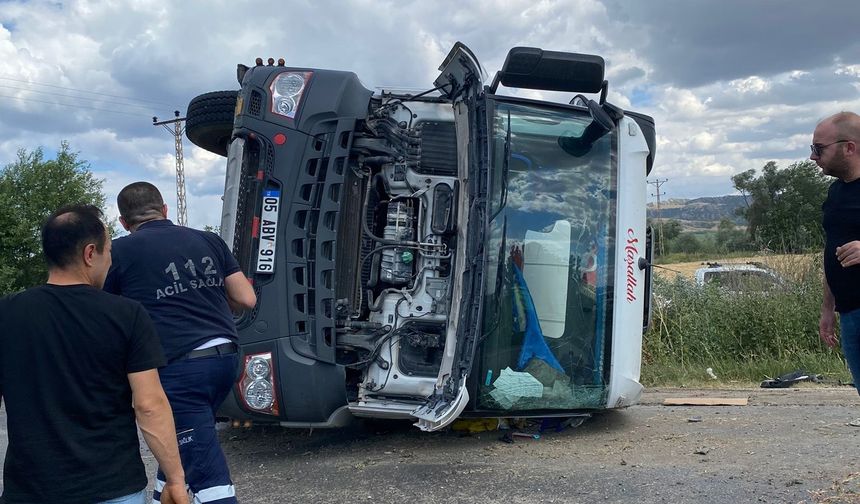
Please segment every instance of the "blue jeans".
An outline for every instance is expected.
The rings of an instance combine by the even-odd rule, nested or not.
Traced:
[[[227,463],[219,443],[215,427],[215,416],[218,408],[230,392],[237,374],[238,354],[230,354],[178,360],[159,370],[160,379],[173,411],[180,455],[188,487],[194,495],[193,503],[222,504],[233,504],[237,502]],[[157,474],[153,502],[160,502],[160,495],[166,480],[160,468]]]
[[[841,344],[846,362],[851,373],[854,383],[856,389],[860,383],[860,308],[852,311],[844,313],[840,313]],[[860,389],[857,389],[859,394]]]
[[[98,503],[96,504],[145,504],[147,494],[145,489],[133,494],[122,497],[112,499]]]

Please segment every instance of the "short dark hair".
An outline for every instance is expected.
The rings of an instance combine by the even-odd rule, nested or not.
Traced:
[[[85,246],[94,243],[99,253],[103,252],[107,239],[107,231],[102,219],[103,215],[101,210],[93,205],[83,204],[63,206],[51,214],[43,225],[41,234],[43,251],[45,259],[49,268],[63,268],[74,264]]]
[[[123,188],[117,196],[117,203],[120,214],[127,226],[132,226],[151,219],[161,217],[164,203],[162,196],[158,189],[151,183],[141,181],[130,184]]]

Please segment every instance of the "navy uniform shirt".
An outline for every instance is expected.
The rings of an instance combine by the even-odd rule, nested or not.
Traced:
[[[860,264],[846,268],[839,263],[836,254],[836,248],[851,241],[860,240],[860,180],[847,183],[837,179],[830,186],[827,198],[823,205],[823,225],[826,236],[824,255],[824,266],[826,279],[835,299],[837,312],[846,313],[860,308]]]
[[[221,238],[213,233],[174,225],[170,220],[165,219],[142,223],[135,233],[113,240],[112,265],[105,284],[104,290],[139,301],[149,312],[159,335],[168,361],[173,361],[208,341],[219,337],[238,340],[231,310],[228,304],[224,281],[226,277],[240,270],[239,265]]]

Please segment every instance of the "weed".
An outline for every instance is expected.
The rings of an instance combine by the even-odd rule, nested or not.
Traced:
[[[849,382],[850,378],[839,349],[830,349],[819,340],[818,325],[821,302],[821,256],[788,257],[773,267],[785,277],[785,282],[778,287],[762,292],[730,292],[712,285],[698,286],[690,279],[680,276],[671,280],[655,277],[652,324],[643,341],[643,382],[647,385],[687,385],[712,381],[705,370],[710,367],[720,382],[754,383],[798,369],[823,376],[832,383]]]

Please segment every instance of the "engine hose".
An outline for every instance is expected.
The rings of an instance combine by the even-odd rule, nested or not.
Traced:
[[[400,126],[393,121],[391,122],[394,124],[381,124],[382,135],[387,138],[392,144],[400,144],[400,147],[407,148],[414,145],[420,145],[421,140],[416,136],[414,136],[400,130]]]
[[[384,296],[389,293],[396,292],[400,293],[403,290],[396,288],[387,288],[382,291],[376,299],[371,302],[369,300],[369,310],[372,312],[376,312],[380,311],[382,307],[381,304],[384,300]]]
[[[383,126],[395,135],[411,143],[420,143],[420,138],[418,134],[408,130],[404,130],[397,121],[390,117],[383,120]]]
[[[362,271],[364,267],[366,262],[377,253],[383,250],[394,248],[404,248],[417,249],[420,251],[421,246],[417,244],[413,245],[407,245],[398,243],[396,244],[389,244],[380,246],[370,251],[362,260],[358,271]]]
[[[366,157],[361,159],[361,163],[368,164],[380,165],[388,163],[392,163],[396,160],[391,156],[380,155],[378,156],[372,156]]]

